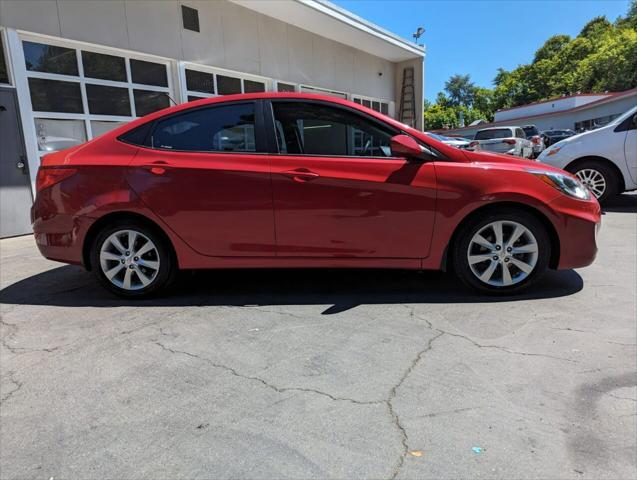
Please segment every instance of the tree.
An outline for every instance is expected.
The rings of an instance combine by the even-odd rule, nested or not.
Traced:
[[[566,35],[556,35],[551,37],[545,42],[543,46],[538,49],[535,53],[533,63],[536,63],[542,60],[549,59],[553,58],[560,53],[560,52],[571,40],[570,36]]]
[[[448,95],[450,104],[454,106],[463,105],[469,107],[473,104],[473,94],[475,86],[470,80],[470,75],[464,75],[456,74],[451,77],[445,84],[444,88]]]

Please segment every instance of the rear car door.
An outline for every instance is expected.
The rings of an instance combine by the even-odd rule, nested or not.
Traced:
[[[272,100],[272,116],[265,115],[273,121],[269,130],[276,141],[272,164],[272,175],[278,255],[284,257],[313,257],[422,258],[427,256],[432,233],[436,195],[436,178],[433,163],[415,162],[391,156],[390,137],[400,132],[385,123],[344,106],[320,101],[288,100]]]
[[[155,121],[145,141],[147,146],[141,148],[130,166],[128,178],[131,186],[145,204],[198,253],[211,256],[275,256],[272,191],[269,158],[265,152],[263,132],[259,121],[262,104],[251,100],[192,108]]]

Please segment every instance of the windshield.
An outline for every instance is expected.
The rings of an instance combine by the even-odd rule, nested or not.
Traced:
[[[498,129],[482,130],[477,132],[475,136],[475,140],[484,140],[504,138],[508,138],[513,136],[510,129],[506,128],[507,129]]]
[[[622,115],[621,115],[613,121],[608,124],[609,125],[615,125],[620,123],[627,118],[632,115],[636,113],[637,113],[637,106],[636,106],[631,109],[630,109]]]
[[[539,134],[538,130],[535,126],[531,126],[529,127],[522,127],[527,137],[527,138],[533,136],[537,135]]]

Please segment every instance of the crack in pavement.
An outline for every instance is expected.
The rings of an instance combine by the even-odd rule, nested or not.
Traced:
[[[15,372],[11,371],[7,375],[10,381],[15,387],[15,388],[4,395],[0,399],[0,404],[3,404],[17,392],[23,387],[23,383],[19,381],[15,378]]]

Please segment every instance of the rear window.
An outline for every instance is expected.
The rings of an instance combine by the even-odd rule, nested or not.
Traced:
[[[482,130],[477,132],[474,139],[477,140],[484,140],[504,138],[508,138],[513,136],[510,129],[493,129],[489,130]]]
[[[529,127],[523,127],[523,130],[527,137],[528,138],[534,136],[539,135],[539,132],[537,128],[533,126]]]

